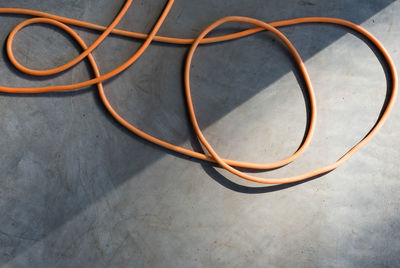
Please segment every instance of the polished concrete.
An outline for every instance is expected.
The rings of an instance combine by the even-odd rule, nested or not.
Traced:
[[[243,181],[207,163],[187,158],[150,144],[131,134],[117,124],[104,109],[95,88],[91,87],[76,92],[35,95],[0,94],[0,267],[400,267],[400,105],[396,106],[381,132],[364,148],[340,168],[320,178],[296,185],[266,187]],[[261,33],[235,41],[201,47],[195,55],[192,72],[193,97],[200,124],[208,138],[222,156],[249,161],[266,162],[281,159],[294,151],[302,140],[307,116],[301,81],[287,51],[270,34]],[[368,42],[353,32],[337,26],[313,24],[281,29],[294,44],[305,61],[316,92],[318,107],[317,128],[310,147],[302,157],[288,166],[262,175],[272,177],[294,175],[332,163],[367,133],[376,120],[387,94],[385,67]],[[326,16],[347,19],[362,25],[382,41],[400,68],[400,2],[391,0],[317,0],[301,1],[177,0],[159,34],[192,38],[213,21],[227,15],[251,16],[268,22],[306,16]],[[185,109],[182,84],[182,68],[187,47],[154,43],[134,65],[117,77],[104,84],[111,102],[123,116],[143,130],[170,142],[190,148],[201,149],[192,132]],[[16,39],[14,49],[18,61],[29,67],[41,69],[57,66],[78,55],[79,49],[68,36],[51,27],[36,25],[21,31]],[[0,7],[29,8],[106,25],[113,19],[124,1],[90,0],[0,0]],[[24,16],[0,15],[0,38],[3,54],[0,60],[0,85],[19,86],[56,85],[86,80],[92,75],[87,63],[82,63],[71,70],[49,79],[29,77],[15,70],[4,56],[4,43],[9,32]],[[103,74],[127,59],[140,45],[139,41],[114,36],[107,39],[94,53]],[[165,4],[165,0],[139,1],[135,2],[118,28],[147,33]],[[96,39],[96,32],[77,29],[78,33],[89,43]],[[217,30],[215,34],[233,31],[247,26],[233,23]]]

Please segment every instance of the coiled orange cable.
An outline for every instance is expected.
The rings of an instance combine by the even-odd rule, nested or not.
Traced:
[[[34,88],[17,88],[0,86],[0,92],[15,93],[37,93],[74,90],[96,84],[99,91],[100,97],[106,108],[115,119],[130,131],[148,141],[163,147],[188,156],[211,162],[215,162],[230,172],[247,180],[267,184],[285,184],[308,179],[328,172],[340,166],[369,141],[377,133],[384,123],[392,109],[397,92],[397,86],[398,80],[395,66],[389,54],[378,40],[362,27],[348,21],[333,18],[317,17],[300,18],[269,23],[246,17],[226,17],[218,20],[208,27],[195,39],[185,39],[160,36],[156,35],[173,5],[174,0],[169,0],[155,25],[149,34],[138,33],[121,30],[115,28],[126,13],[133,0],[127,0],[118,14],[108,27],[27,9],[7,8],[0,8],[0,13],[19,14],[34,16],[37,18],[27,19],[16,26],[9,35],[6,46],[7,54],[12,64],[21,71],[27,74],[39,76],[45,76],[59,73],[72,67],[87,57],[92,67],[95,78],[82,82],[66,85],[51,86]],[[310,119],[305,138],[299,148],[290,156],[277,162],[264,164],[245,162],[221,158],[207,141],[198,125],[192,102],[190,88],[190,68],[193,55],[199,44],[212,43],[236,39],[265,30],[270,31],[280,39],[286,46],[294,58],[303,77],[307,88],[310,111]],[[337,24],[353,29],[370,40],[381,53],[390,71],[391,79],[391,91],[389,99],[376,123],[367,135],[337,161],[329,165],[300,175],[284,178],[261,178],[244,173],[233,167],[238,167],[263,170],[281,167],[291,162],[301,155],[309,144],[315,128],[316,116],[316,102],[312,85],[303,61],[293,45],[276,27],[294,25],[304,23],[324,23]],[[121,117],[110,104],[105,94],[102,82],[122,72],[135,62],[145,51],[152,41],[191,45],[187,58],[184,73],[185,91],[189,115],[195,132],[201,142],[210,154],[208,155],[165,142],[138,129]],[[15,59],[12,49],[13,39],[22,28],[35,23],[51,24],[61,29],[73,37],[84,51],[77,57],[64,65],[49,70],[33,70],[22,65]],[[94,58],[91,53],[110,33],[145,40],[141,47],[124,63],[108,73],[101,75]],[[233,21],[254,24],[256,27],[235,33],[221,36],[206,38],[207,34],[218,26]],[[67,24],[95,30],[102,32],[95,42],[88,47],[76,32],[70,28]]]

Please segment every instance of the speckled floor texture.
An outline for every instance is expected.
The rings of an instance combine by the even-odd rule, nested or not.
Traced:
[[[284,186],[265,186],[243,181],[208,163],[187,158],[150,144],[126,131],[104,109],[94,86],[76,92],[33,95],[0,94],[0,267],[400,267],[400,107],[398,103],[381,131],[371,142],[340,168],[324,176],[301,184]],[[271,34],[259,33],[243,39],[200,47],[194,58],[192,73],[192,93],[200,125],[211,143],[222,156],[246,161],[269,162],[291,154],[303,139],[307,113],[297,70],[287,51]],[[379,114],[387,93],[385,67],[371,45],[354,32],[333,25],[309,24],[280,28],[294,44],[305,62],[315,89],[318,107],[317,127],[309,149],[302,157],[286,167],[262,174],[271,177],[295,175],[329,164],[337,159],[369,131]],[[218,18],[230,15],[250,16],[268,22],[307,16],[323,16],[347,19],[363,26],[382,42],[400,69],[400,2],[391,0],[306,0],[247,0],[177,0],[161,31],[161,35],[192,38]],[[190,148],[201,149],[191,129],[183,96],[183,63],[188,46],[153,43],[143,56],[127,70],[104,84],[110,101],[122,115],[141,129],[170,142]],[[46,25],[34,25],[21,31],[16,38],[14,48],[17,59],[24,65],[39,69],[54,67],[77,56],[80,50],[66,34]],[[124,0],[0,0],[0,7],[28,8],[105,25],[109,24],[123,4]],[[87,61],[51,79],[29,77],[12,67],[5,56],[5,41],[12,28],[27,16],[0,15],[0,42],[3,50],[0,59],[0,84],[11,86],[55,85],[87,80],[92,75]],[[102,73],[112,70],[136,51],[142,41],[112,36],[93,52]],[[135,1],[118,28],[148,33],[165,4],[165,0]],[[74,28],[88,44],[98,36],[97,32]],[[236,31],[248,26],[232,23],[217,30],[214,34]]]

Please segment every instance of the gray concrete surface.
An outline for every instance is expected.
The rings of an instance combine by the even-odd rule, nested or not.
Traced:
[[[320,178],[297,185],[265,187],[242,181],[206,163],[189,159],[152,145],[125,131],[104,110],[95,89],[91,87],[77,92],[36,95],[0,94],[0,267],[400,267],[400,136],[400,104],[396,107],[379,135],[342,167]],[[270,34],[261,33],[240,40],[201,47],[195,56],[193,70],[193,95],[199,121],[210,141],[223,156],[250,161],[265,162],[281,158],[293,152],[301,141],[306,123],[306,112],[302,91],[296,80],[296,69],[284,48]],[[315,88],[318,104],[317,129],[309,150],[293,164],[264,174],[271,177],[297,174],[332,162],[366,134],[373,125],[385,99],[386,85],[384,69],[371,47],[356,35],[340,27],[316,24],[282,28],[304,59]],[[268,21],[307,16],[327,16],[347,19],[362,25],[383,42],[399,68],[400,58],[400,2],[391,0],[323,1],[256,0],[196,1],[177,1],[160,32],[169,36],[193,37],[213,21],[227,15],[249,16]],[[143,130],[171,142],[190,148],[199,148],[188,123],[182,89],[182,65],[187,47],[154,43],[137,63],[116,78],[105,83],[107,94],[120,113]],[[66,35],[50,27],[36,25],[22,31],[17,37],[14,50],[22,64],[40,69],[55,66],[77,55],[79,50]],[[29,8],[106,25],[112,19],[124,1],[90,0],[83,1],[51,0],[0,0],[0,6]],[[1,84],[10,86],[49,85],[82,81],[91,76],[86,62],[52,79],[34,78],[18,73],[3,56],[0,60]],[[121,63],[140,45],[140,41],[111,36],[94,53],[103,74]],[[118,28],[147,32],[162,9],[165,0],[136,1]],[[25,17],[0,14],[2,52],[8,32]],[[94,31],[76,30],[88,43],[97,37]],[[232,24],[216,32],[220,33],[245,27]]]

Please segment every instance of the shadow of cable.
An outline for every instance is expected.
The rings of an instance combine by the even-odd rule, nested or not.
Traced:
[[[219,184],[233,191],[241,193],[250,194],[261,194],[274,192],[290,188],[316,179],[324,176],[330,172],[325,173],[302,181],[292,183],[276,185],[268,186],[255,187],[251,187],[235,183],[228,179],[220,173],[213,167],[209,165],[202,163],[201,165],[206,173]]]

